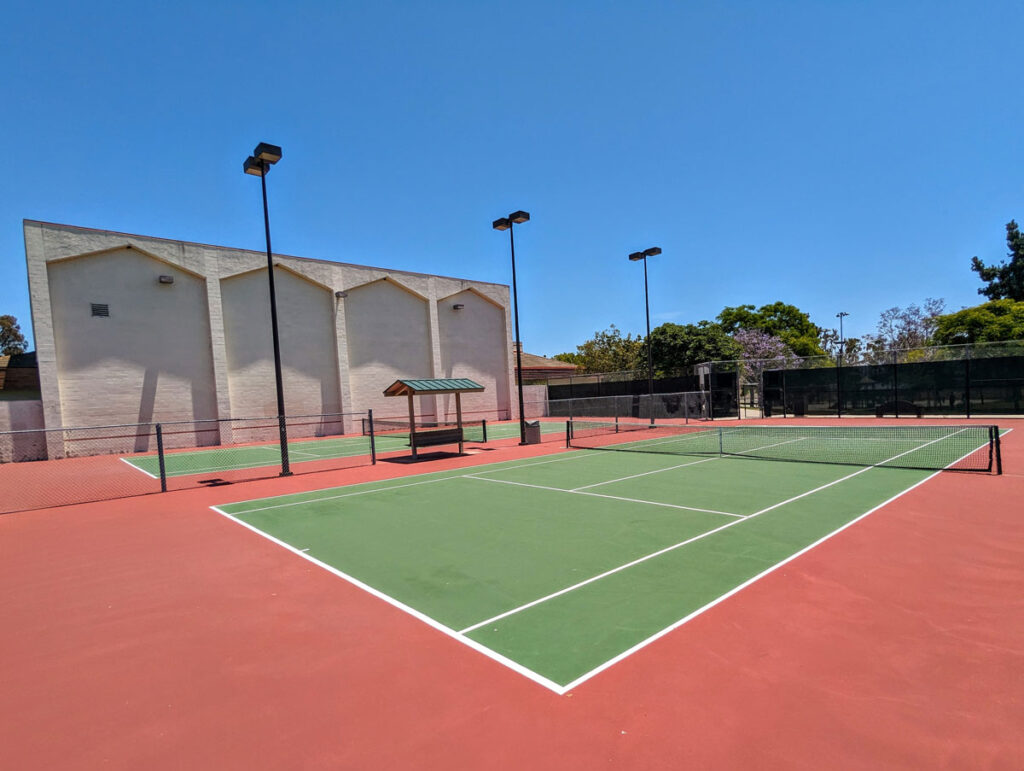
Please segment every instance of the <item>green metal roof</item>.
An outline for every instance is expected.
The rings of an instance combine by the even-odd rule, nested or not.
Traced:
[[[385,396],[395,396],[465,392],[480,392],[485,390],[483,386],[469,379],[463,378],[445,378],[441,379],[405,379],[397,380],[383,392]]]

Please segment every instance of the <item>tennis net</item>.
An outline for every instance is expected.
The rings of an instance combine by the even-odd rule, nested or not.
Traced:
[[[680,455],[725,455],[760,459],[933,470],[947,469],[1002,473],[998,427],[987,425],[920,426],[724,426],[633,423],[602,421],[572,420],[568,427],[568,445],[577,448]]]
[[[408,439],[410,431],[411,424],[408,420],[394,419],[381,419],[373,418],[372,423],[372,433],[378,437],[384,436]],[[471,420],[462,422],[464,441],[469,442],[485,443],[487,439],[487,431],[486,420]],[[456,428],[458,424],[453,421],[425,421],[415,423],[415,431],[426,431],[443,428]],[[362,434],[367,437],[371,432],[371,418],[362,418]]]

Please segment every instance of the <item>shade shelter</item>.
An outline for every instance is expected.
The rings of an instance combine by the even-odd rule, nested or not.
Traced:
[[[462,454],[464,441],[461,402],[461,393],[484,392],[484,387],[472,380],[463,378],[447,378],[445,379],[401,379],[396,381],[383,392],[386,397],[404,396],[408,397],[409,433],[413,459],[417,458],[418,447],[423,447],[457,443]],[[444,395],[455,394],[456,406],[456,425],[425,428],[416,428],[413,397],[423,395]]]

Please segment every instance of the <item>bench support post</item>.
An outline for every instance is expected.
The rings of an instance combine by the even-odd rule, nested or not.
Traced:
[[[459,432],[459,453],[461,456],[464,452],[464,442],[461,405],[461,394],[457,391],[455,394],[457,421],[457,425]]]
[[[412,392],[408,396],[408,408],[410,428],[410,443],[412,451],[412,456],[414,460],[417,459],[417,450],[415,438],[416,431],[415,422],[415,417],[413,397]]]

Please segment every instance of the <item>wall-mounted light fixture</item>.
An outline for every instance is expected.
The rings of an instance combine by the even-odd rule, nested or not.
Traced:
[[[465,305],[461,303],[457,303],[452,306],[454,310],[459,311],[463,309],[464,309]]]
[[[158,279],[160,284],[174,284],[174,277],[171,275],[160,275]]]
[[[349,295],[347,291],[340,290],[335,292],[335,297],[339,299],[345,298]]]

